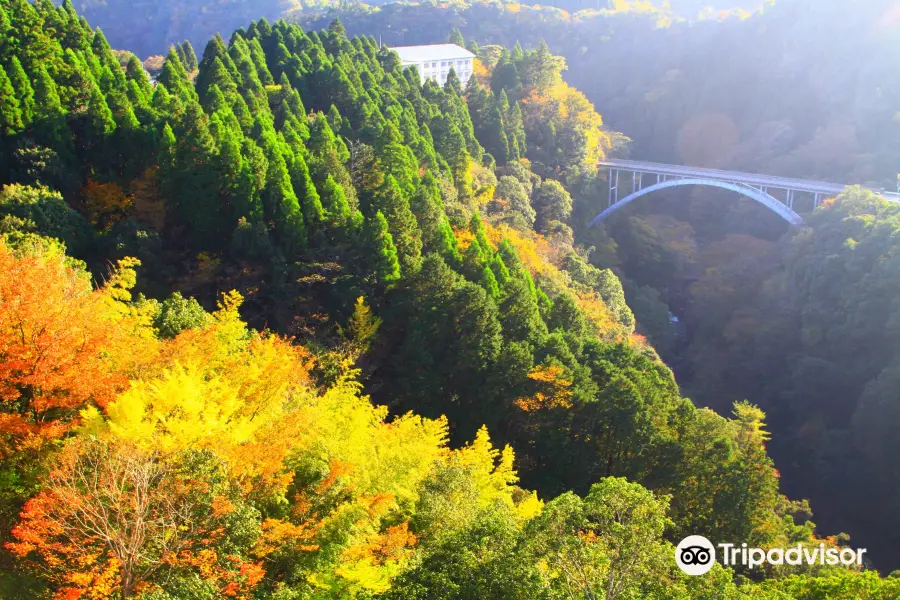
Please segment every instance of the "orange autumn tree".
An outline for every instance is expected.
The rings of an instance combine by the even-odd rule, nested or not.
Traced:
[[[571,392],[572,381],[566,377],[565,369],[561,365],[553,363],[539,365],[533,368],[527,377],[533,382],[534,392],[530,395],[518,399],[513,403],[524,412],[532,412],[544,409],[552,409],[557,408],[568,409],[572,407]]]
[[[92,402],[102,407],[129,384],[126,374],[136,361],[134,340],[141,339],[145,329],[139,316],[122,303],[134,274],[135,261],[121,261],[102,289],[93,290],[87,273],[69,264],[59,247],[37,240],[15,251],[0,240],[0,457],[25,448],[36,448],[45,440],[59,437],[70,427],[79,409]]]
[[[91,222],[103,229],[125,218],[133,205],[133,197],[126,194],[122,187],[117,184],[100,182],[89,180],[82,190],[85,198],[85,203]]]
[[[176,462],[155,451],[81,437],[72,439],[54,460],[46,481],[46,490],[29,500],[22,511],[20,524],[13,530],[14,541],[6,547],[47,580],[57,585],[56,599],[131,597],[150,587],[150,581],[160,570],[197,569],[207,584],[213,584],[224,596],[243,597],[243,590],[256,584],[264,573],[259,565],[233,554],[220,561],[215,548],[236,520],[250,521],[244,526],[253,526],[252,513],[235,516],[237,497],[221,470],[225,467],[209,454],[192,455]]]

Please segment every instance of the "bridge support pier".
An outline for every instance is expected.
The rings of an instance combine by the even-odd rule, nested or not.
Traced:
[[[609,173],[609,193],[608,206],[612,206],[618,202],[618,193],[619,173],[619,169],[611,169]]]

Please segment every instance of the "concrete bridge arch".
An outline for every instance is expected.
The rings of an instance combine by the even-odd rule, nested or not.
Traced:
[[[790,224],[796,226],[802,224],[802,217],[789,207],[766,192],[742,183],[733,183],[711,179],[695,178],[684,178],[664,181],[633,192],[610,206],[599,214],[590,222],[589,227],[593,227],[602,221],[612,213],[639,198],[664,189],[692,185],[711,186],[736,192],[757,202],[774,212]]]

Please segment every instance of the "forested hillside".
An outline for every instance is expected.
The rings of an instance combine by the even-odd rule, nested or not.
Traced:
[[[200,0],[76,0],[75,6],[93,25],[101,27],[114,48],[126,48],[142,58],[165,53],[169,45],[188,40],[200,46],[217,33],[224,35],[254,19],[288,17],[305,12],[337,7],[343,10],[368,10],[367,6],[387,5],[392,11],[391,3],[383,0],[374,0],[364,3],[329,0],[229,0],[222,1]],[[601,13],[606,16],[636,11],[661,15],[666,19],[692,20],[698,18],[714,18],[723,11],[755,11],[762,7],[765,0],[617,0],[552,0],[543,4],[555,14],[561,9],[574,13],[580,11],[589,14]],[[519,4],[500,0],[491,0],[479,4],[501,10],[508,5],[513,9],[519,8]],[[465,7],[465,2],[454,2],[449,5],[455,10]],[[447,25],[443,21],[441,31]]]
[[[590,260],[598,268],[612,268],[620,278],[639,329],[672,367],[683,390],[699,404],[726,411],[734,400],[748,399],[766,408],[774,435],[770,449],[783,475],[782,484],[794,495],[808,498],[827,529],[850,532],[855,543],[871,548],[876,562],[888,570],[900,565],[896,539],[885,533],[884,523],[894,519],[894,472],[870,460],[869,434],[850,422],[891,357],[889,320],[876,297],[896,295],[883,276],[878,293],[852,283],[870,268],[848,263],[846,274],[834,261],[852,246],[893,227],[880,212],[862,237],[837,235],[815,251],[823,264],[798,276],[794,271],[797,244],[810,232],[789,232],[783,221],[754,203],[720,191],[698,188],[657,193],[618,213],[603,226],[588,231],[585,226],[600,210],[606,190],[602,187],[576,190],[572,224],[577,242],[595,248]],[[542,39],[567,60],[566,81],[583,91],[609,124],[632,139],[612,150],[619,156],[895,189],[900,162],[900,88],[892,74],[900,68],[900,14],[894,1],[882,0],[853,4],[783,0],[750,17],[736,14],[686,24],[663,13],[638,4],[613,13],[565,14],[551,7],[466,5],[462,7],[391,5],[378,10],[348,9],[300,16],[301,22],[314,27],[339,14],[350,32],[382,34],[387,43],[426,43],[434,31],[456,28],[486,64],[500,59],[500,44],[537,48]],[[824,291],[805,292],[809,277],[844,294],[839,301]],[[868,417],[896,427],[888,401]],[[824,313],[829,315],[810,330],[806,321]],[[809,221],[816,233],[821,220]]]
[[[525,48],[536,48],[543,40],[567,62],[566,81],[584,92],[610,125],[634,140],[629,152],[641,159],[725,168],[894,188],[900,156],[895,140],[900,133],[898,79],[891,76],[900,63],[896,51],[900,41],[900,14],[892,0],[874,0],[853,4],[807,0],[786,0],[766,6],[763,12],[750,16],[736,13],[694,22],[684,22],[649,4],[628,5],[617,11],[587,11],[571,14],[544,5],[468,3],[459,6],[395,4],[368,10],[354,5],[317,12],[309,11],[292,16],[305,27],[321,27],[338,15],[352,34],[379,34],[386,45],[432,43],[456,27],[468,42],[486,48],[482,58],[490,61],[492,44],[511,47],[518,41]]]
[[[7,0],[0,4],[0,152],[5,180],[0,194],[0,532],[0,594],[12,598],[574,598],[859,598],[895,599],[900,580],[833,566],[783,567],[737,574],[718,565],[707,577],[687,578],[675,565],[672,543],[688,533],[762,546],[842,544],[842,538],[817,538],[806,504],[785,499],[766,447],[765,415],[758,407],[741,401],[717,414],[682,397],[671,372],[640,335],[617,276],[590,264],[590,253],[574,245],[568,221],[574,199],[597,190],[596,159],[623,144],[622,136],[608,131],[584,95],[561,80],[563,61],[546,47],[507,49],[462,91],[453,76],[443,89],[401,68],[396,54],[378,47],[373,37],[348,38],[340,21],[318,31],[259,20],[225,38],[213,37],[198,58],[188,44],[171,49],[156,84],[151,84],[136,56],[123,69],[103,34],[78,16],[73,5]]]

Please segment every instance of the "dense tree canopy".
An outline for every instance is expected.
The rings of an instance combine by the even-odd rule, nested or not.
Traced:
[[[787,501],[766,448],[765,413],[752,403],[727,403],[722,416],[683,397],[670,370],[636,330],[623,285],[613,272],[590,264],[590,250],[572,244],[572,196],[596,183],[593,161],[618,143],[585,97],[560,79],[565,62],[547,47],[503,49],[466,90],[424,84],[370,36],[349,38],[340,20],[320,31],[260,19],[226,37],[212,36],[198,57],[189,41],[172,47],[153,84],[136,60],[119,61],[102,32],[78,17],[71,3],[12,1],[0,6],[0,85],[12,90],[2,104],[0,242],[0,594],[15,598],[475,598],[656,597],[851,598],[864,586],[872,598],[894,598],[898,582],[863,571],[833,568],[774,572],[761,584],[718,566],[709,580],[690,579],[675,568],[673,542],[688,532],[769,547],[790,543],[839,545],[841,538],[818,539],[804,504]],[[884,387],[873,386],[853,424],[888,440],[865,409],[884,404]],[[889,449],[871,446],[873,460],[888,461]],[[634,242],[637,249],[666,245],[653,239]]]
[[[885,569],[899,566],[895,541],[882,526],[897,512],[886,504],[876,509],[868,498],[893,498],[890,467],[875,461],[863,421],[892,427],[891,375],[883,366],[892,354],[893,331],[882,317],[884,298],[897,294],[890,276],[877,276],[882,286],[875,292],[855,278],[870,268],[840,261],[845,244],[862,246],[870,234],[836,234],[833,244],[797,245],[808,233],[790,233],[778,218],[727,193],[699,188],[657,193],[618,213],[604,228],[584,229],[605,198],[606,184],[574,167],[587,145],[570,152],[568,142],[589,129],[575,127],[563,136],[553,106],[580,106],[557,86],[542,94],[526,88],[552,81],[552,71],[562,65],[542,53],[542,40],[565,59],[564,79],[603,112],[604,120],[634,141],[625,148],[619,136],[609,132],[608,152],[617,156],[865,185],[893,191],[897,186],[900,90],[888,74],[899,69],[896,1],[878,0],[854,4],[797,0],[758,3],[685,2],[618,2],[587,5],[580,2],[515,3],[393,4],[373,10],[364,7],[327,9],[295,16],[299,22],[315,26],[339,14],[351,33],[383,32],[386,44],[430,43],[432,32],[457,30],[485,68],[481,78],[520,104],[532,169],[543,177],[561,182],[574,199],[570,220],[576,242],[595,248],[588,261],[619,276],[638,327],[676,372],[681,386],[697,403],[727,414],[734,401],[747,398],[765,408],[774,434],[770,447],[788,491],[809,498],[826,528],[847,531]],[[537,226],[550,240],[564,238],[569,232],[541,221],[539,194],[531,193]],[[803,198],[795,207],[805,216],[812,211],[812,198]],[[507,221],[527,225],[530,215],[523,211]],[[500,184],[498,197],[521,197]],[[698,19],[690,19],[707,4],[721,10],[704,10]],[[817,232],[822,222],[810,220]]]

